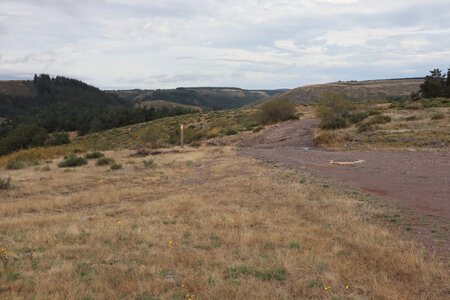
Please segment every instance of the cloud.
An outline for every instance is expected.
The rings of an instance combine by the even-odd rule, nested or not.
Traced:
[[[446,22],[450,17],[450,2],[443,0],[425,2],[421,0],[301,0],[297,1],[283,0],[200,0],[196,1],[180,0],[93,0],[75,1],[61,0],[23,1],[3,0],[0,4],[0,74],[7,75],[46,73],[76,77],[103,88],[161,88],[188,85],[213,85],[255,88],[295,87],[300,85],[338,80],[382,78],[404,76],[423,76],[430,69],[447,62],[450,48],[450,30]]]

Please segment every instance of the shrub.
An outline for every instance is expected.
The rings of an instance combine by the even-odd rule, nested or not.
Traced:
[[[368,113],[363,112],[359,112],[357,113],[348,115],[348,119],[351,123],[355,124],[360,122],[367,118],[369,116]]]
[[[376,124],[383,124],[391,122],[391,117],[383,115],[378,115],[378,116],[374,118],[373,122]]]
[[[25,165],[24,163],[20,161],[12,160],[7,163],[6,169],[13,170],[17,170],[21,169],[25,167]]]
[[[436,113],[438,114],[434,114],[431,118],[432,120],[436,120],[443,119],[445,118],[444,114],[440,113]]]
[[[373,121],[364,122],[359,124],[358,127],[357,131],[360,133],[373,130],[375,128],[374,126],[376,123],[372,120]]]
[[[52,146],[59,145],[68,144],[71,142],[70,139],[69,134],[65,132],[54,132],[56,133],[51,134],[49,138],[46,142],[47,147],[48,146]]]
[[[96,166],[103,166],[112,164],[116,161],[112,158],[102,157],[103,158],[99,158],[96,163]]]
[[[417,117],[413,115],[411,116],[406,117],[406,121],[412,121],[417,119]]]
[[[75,153],[74,155],[73,153],[67,156],[66,156],[64,160],[58,164],[58,167],[62,168],[65,167],[74,167],[84,165],[88,163],[87,159],[86,159],[83,157],[77,157]]]
[[[348,114],[349,111],[354,108],[354,104],[344,98],[345,96],[344,94],[340,94],[331,92],[324,92],[324,99],[317,105],[316,115],[324,120],[329,120],[338,117],[343,117]]]
[[[5,179],[0,178],[0,190],[2,190],[7,189],[11,187],[11,178]]]
[[[92,152],[94,153],[89,153],[85,155],[85,158],[88,159],[96,159],[100,158],[104,156],[104,154],[100,152]]]
[[[325,132],[315,137],[314,138],[314,142],[316,146],[332,144],[336,142],[337,137],[336,134],[327,132]]]
[[[50,166],[46,165],[48,166],[44,166],[42,169],[41,167],[41,171],[50,171],[51,170]]]
[[[256,132],[262,131],[261,130],[265,128],[263,126],[259,126],[255,128],[254,127],[253,132],[257,133]]]
[[[225,130],[224,133],[226,135],[234,135],[238,133],[237,130],[230,128],[229,128]]]
[[[347,127],[347,123],[345,119],[341,117],[336,117],[329,120],[325,120],[320,124],[320,128],[325,129],[336,129],[343,128]]]
[[[112,169],[110,170],[115,170],[122,169],[122,165],[117,163],[113,163],[110,168]]]
[[[370,110],[367,112],[369,116],[378,115],[382,114],[381,113],[381,111],[377,110]]]
[[[274,122],[285,121],[294,117],[295,115],[295,104],[291,103],[281,100],[271,101],[266,103],[261,106],[261,122],[265,124]]]

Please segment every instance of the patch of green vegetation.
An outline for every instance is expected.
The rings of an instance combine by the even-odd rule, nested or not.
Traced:
[[[249,268],[245,266],[240,266],[238,267],[228,269],[227,273],[226,278],[239,278],[243,275],[251,275],[263,281],[275,280],[280,281],[285,281],[288,277],[286,270],[283,268],[272,269],[261,271],[254,269]]]
[[[92,152],[94,153],[89,153],[85,155],[85,158],[88,159],[97,159],[105,156],[104,155],[104,154],[100,152]]]
[[[17,170],[21,169],[25,167],[25,165],[24,163],[20,161],[12,160],[13,161],[9,161],[6,166],[6,169],[13,170]]]
[[[99,158],[96,163],[96,166],[101,166],[110,165],[115,163],[115,160],[113,158],[101,157],[103,158]]]
[[[11,186],[11,179],[10,177],[7,179],[0,178],[0,190],[5,190],[10,188]]]
[[[65,167],[73,167],[80,166],[84,165],[88,163],[87,159],[82,157],[77,157],[75,153],[74,155],[73,153],[66,156],[65,156],[63,161],[58,164],[58,167],[62,168]]]

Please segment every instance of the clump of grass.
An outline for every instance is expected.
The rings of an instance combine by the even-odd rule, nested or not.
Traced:
[[[358,125],[357,130],[360,133],[369,131],[374,130],[375,126],[373,125],[377,124],[373,120],[371,121],[363,122]]]
[[[103,158],[99,158],[96,163],[96,166],[102,166],[114,164],[115,160],[113,158],[101,157]]]
[[[348,115],[348,119],[351,123],[355,124],[360,122],[367,118],[370,115],[367,113],[363,112],[359,112],[357,113],[356,113]]]
[[[4,179],[0,178],[0,190],[2,190],[9,189],[11,186],[11,178],[9,177],[8,179]]]
[[[144,167],[148,168],[153,169],[157,167],[156,163],[151,159],[149,160],[143,160],[143,163]]]
[[[412,121],[417,119],[418,118],[414,115],[406,117],[406,121]]]
[[[47,166],[42,167],[41,170],[42,171],[50,171],[51,170],[50,166],[47,165]]]
[[[229,128],[225,130],[224,133],[224,134],[228,136],[229,135],[234,135],[238,133],[237,130],[230,128]]]
[[[374,121],[375,124],[383,124],[391,122],[391,117],[384,115],[379,115],[375,117],[373,121]]]
[[[336,117],[329,120],[325,120],[320,124],[320,128],[325,129],[329,129],[329,130],[333,129],[346,128],[347,126],[347,122],[344,118],[340,117]]]
[[[110,170],[115,170],[122,169],[122,164],[114,163],[113,163],[110,168],[112,169]]]
[[[100,152],[92,152],[94,153],[89,153],[85,155],[85,158],[88,159],[97,159],[105,156],[104,155],[104,154]]]
[[[432,120],[436,120],[443,119],[445,118],[444,114],[440,113],[436,113],[438,114],[434,114],[431,118]]]
[[[6,166],[6,169],[13,170],[17,170],[21,169],[25,167],[25,164],[23,162],[15,160],[11,160],[13,161],[9,161]]]
[[[255,127],[253,130],[254,133],[255,131],[255,133],[260,131],[265,128],[262,126],[257,126],[259,127]]]
[[[73,153],[66,156],[65,156],[63,161],[58,164],[58,167],[62,168],[67,167],[73,167],[80,166],[84,165],[88,163],[87,159],[83,157],[77,157],[75,153],[74,155]]]

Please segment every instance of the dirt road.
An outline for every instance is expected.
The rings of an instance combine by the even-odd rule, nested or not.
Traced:
[[[319,120],[311,119],[297,121],[291,121],[274,128],[268,130],[252,140],[248,141],[246,146],[239,150],[242,155],[281,163],[302,169],[308,169],[319,175],[332,178],[371,193],[381,194],[397,200],[402,204],[413,209],[419,209],[428,213],[446,218],[450,218],[450,155],[449,151],[435,152],[388,151],[350,151],[340,152],[315,149],[313,141],[313,131]],[[330,160],[364,160],[364,163],[356,165],[331,165]]]
[[[450,153],[446,151],[423,152],[401,151],[329,151],[314,148],[313,133],[319,122],[316,118],[296,121],[290,121],[265,131],[255,138],[248,140],[242,148],[238,151],[240,155],[283,164],[292,167],[320,176],[369,193],[380,195],[384,202],[409,209],[409,213],[414,215],[401,216],[404,227],[396,227],[400,230],[411,230],[407,233],[421,240],[434,254],[450,262],[449,252],[450,242],[448,231],[450,222]],[[331,165],[330,160],[364,160],[364,163],[353,165]]]

